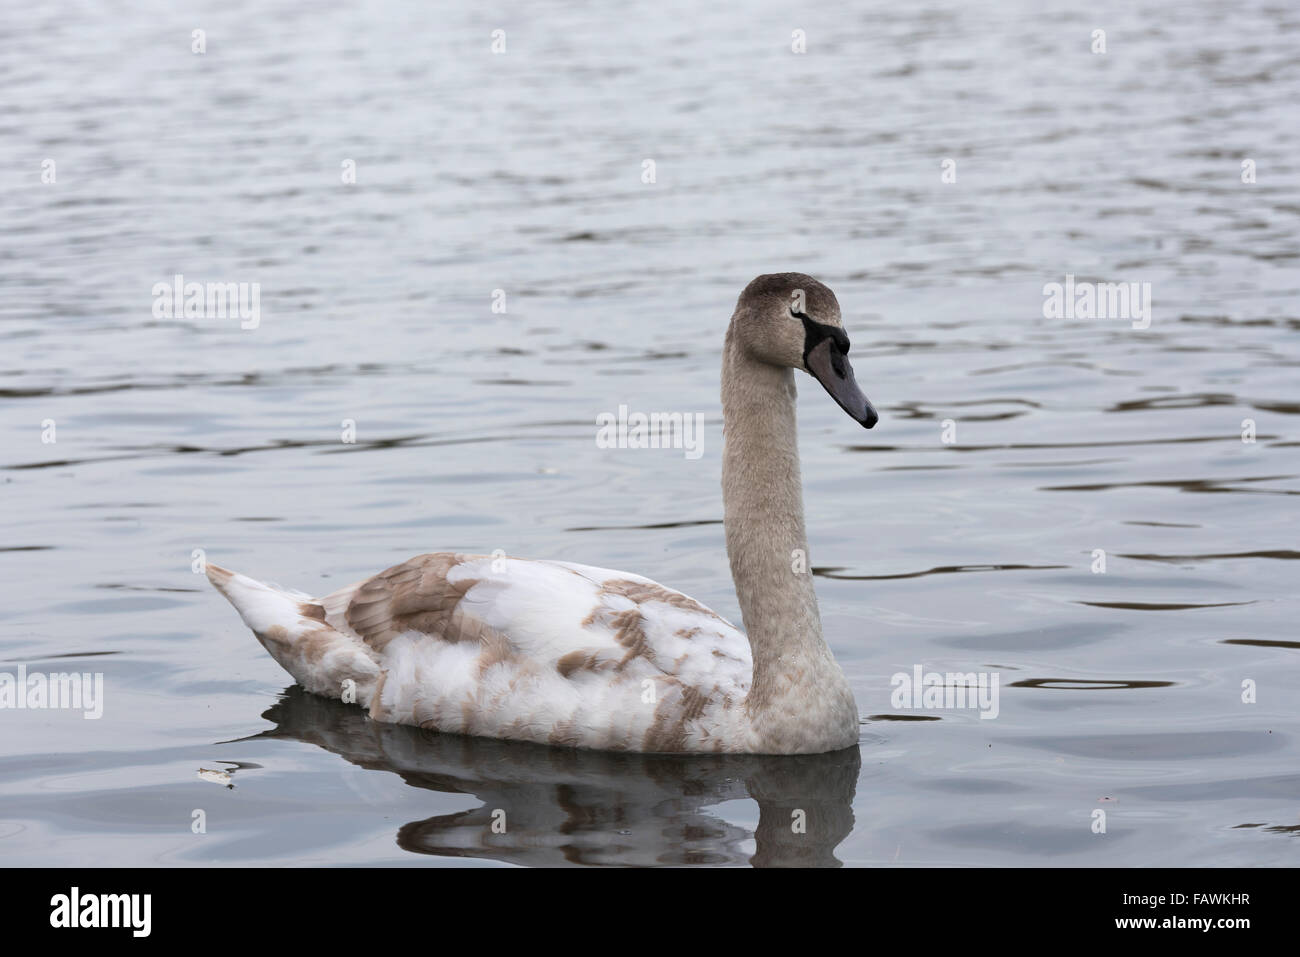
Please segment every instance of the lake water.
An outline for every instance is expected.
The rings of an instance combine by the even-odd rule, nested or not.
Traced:
[[[0,710],[0,861],[19,865],[432,864],[1293,865],[1300,862],[1300,652],[1296,504],[1300,489],[1300,9],[1276,1],[998,4],[721,5],[668,0],[627,10],[558,2],[499,7],[365,4],[352,12],[311,3],[13,7],[0,12],[0,422],[3,517],[0,671],[103,673],[103,717],[67,710]],[[800,436],[812,557],[828,641],[850,677],[864,719],[859,757],[687,759],[578,753],[388,728],[297,689],[191,566],[193,552],[255,576],[321,594],[426,550],[503,551],[631,570],[685,591],[738,622],[721,529],[719,347],[738,292],[756,273],[809,271],[837,291],[861,382],[883,419],[863,432],[801,375]],[[703,452],[597,448],[595,418],[618,409],[704,413]],[[894,709],[890,676],[924,670],[999,674],[1000,711]],[[1150,283],[1150,328],[1122,318],[1044,318],[1044,284],[1075,281]],[[259,283],[260,321],[155,316],[154,284],[186,281]],[[807,812],[808,833],[792,834],[791,808]]]

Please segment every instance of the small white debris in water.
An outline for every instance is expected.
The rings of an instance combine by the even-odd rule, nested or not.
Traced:
[[[229,773],[223,770],[216,770],[200,768],[198,772],[199,777],[204,780],[223,785],[231,789],[235,788],[234,787]]]

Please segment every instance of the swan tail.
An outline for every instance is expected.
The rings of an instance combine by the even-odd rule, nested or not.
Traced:
[[[245,624],[274,659],[300,684],[309,691],[369,708],[382,673],[372,651],[358,638],[338,630],[327,621],[324,606],[306,595],[270,585],[208,562],[205,571],[210,582],[237,610]]]

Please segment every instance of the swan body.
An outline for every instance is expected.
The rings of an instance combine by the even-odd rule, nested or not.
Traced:
[[[370,579],[316,600],[304,600],[209,564],[208,577],[240,610],[265,648],[309,690],[339,698],[350,678],[355,684],[355,699],[374,719],[473,735],[606,750],[661,751],[747,751],[750,740],[741,717],[753,667],[748,642],[739,630],[691,598],[640,576],[578,564],[435,552],[413,558]]]
[[[759,277],[744,290],[728,333],[723,369],[725,435],[723,478],[728,552],[748,635],[697,601],[640,575],[572,563],[441,552],[421,555],[319,599],[308,597],[208,564],[208,579],[235,607],[266,650],[308,691],[358,704],[374,719],[442,731],[567,747],[644,752],[797,754],[834,751],[857,743],[859,718],[848,683],[823,640],[811,578],[791,557],[806,552],[795,428],[792,367],[810,370],[844,409],[869,428],[876,418],[844,357],[848,346],[833,293],[809,276],[795,273]]]

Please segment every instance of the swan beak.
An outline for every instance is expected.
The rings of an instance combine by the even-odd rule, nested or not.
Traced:
[[[828,337],[823,339],[807,353],[805,361],[808,370],[822,385],[830,396],[856,421],[870,430],[880,417],[856,382],[852,367],[847,358],[840,350],[833,339]]]

